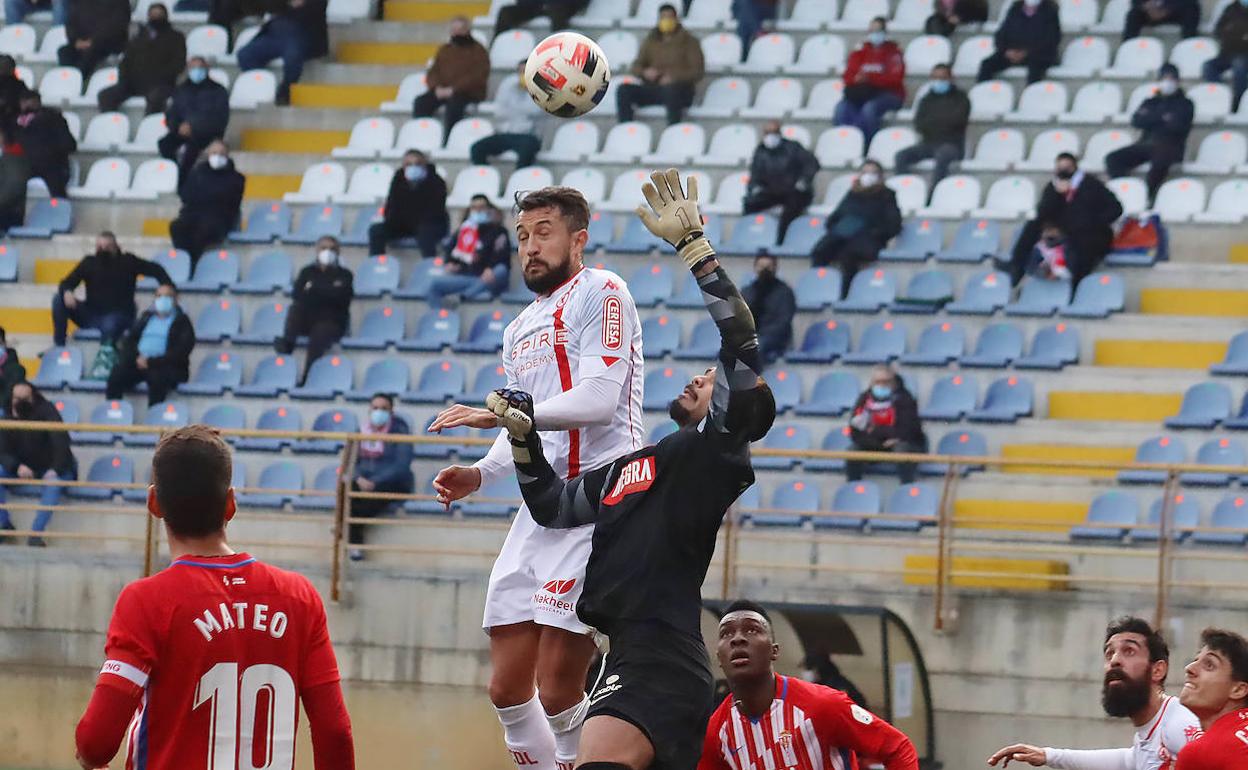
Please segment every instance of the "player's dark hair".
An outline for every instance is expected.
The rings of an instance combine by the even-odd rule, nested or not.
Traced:
[[[155,487],[155,495],[170,531],[182,537],[200,537],[220,531],[225,526],[225,512],[232,475],[232,460],[228,446],[215,429],[207,425],[193,424],[165,434],[159,442],[152,459],[152,482]]]
[[[1219,653],[1227,659],[1231,666],[1232,680],[1242,682],[1248,682],[1248,639],[1237,633],[1228,630],[1210,627],[1203,630],[1200,637],[1201,646]],[[1247,699],[1240,705],[1248,705]]]
[[[1078,159],[1071,152],[1062,152],[1057,155],[1055,159],[1055,164],[1057,161],[1068,160],[1078,168]]]
[[[1150,663],[1161,661],[1169,662],[1170,655],[1168,645],[1162,635],[1157,631],[1144,619],[1133,616],[1123,616],[1111,621],[1106,628],[1105,641],[1118,634],[1125,633],[1135,633],[1144,637],[1148,651]]]
[[[770,616],[762,605],[756,602],[746,599],[739,599],[728,605],[720,614],[720,619],[732,613],[745,611],[757,613],[770,623]]]
[[[760,379],[759,383],[753,389],[734,391],[729,400],[726,418],[726,426],[730,432],[745,436],[750,443],[761,440],[771,428],[776,418],[776,405],[774,395],[768,384]]]
[[[658,11],[660,15],[664,13],[669,11],[674,14],[678,15],[676,7],[670,3],[665,3],[659,6]]]
[[[392,394],[383,392],[376,392],[370,397],[370,402],[377,399],[383,399],[388,403],[390,408],[393,409],[394,403],[394,397]]]
[[[588,229],[591,208],[582,193],[574,188],[562,186],[549,186],[537,190],[517,193],[515,200],[515,212],[517,213],[552,207],[558,209],[568,226],[571,232]]]

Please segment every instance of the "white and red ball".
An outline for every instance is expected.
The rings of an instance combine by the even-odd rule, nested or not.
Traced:
[[[605,54],[596,42],[586,36],[573,32],[559,32],[548,37],[538,44],[527,59],[525,70],[525,85],[535,102],[547,112],[558,117],[570,118],[588,113],[604,98],[610,81],[610,69]]]

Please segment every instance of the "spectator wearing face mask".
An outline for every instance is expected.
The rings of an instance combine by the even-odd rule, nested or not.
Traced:
[[[515,0],[517,1],[499,8],[494,31],[494,37],[511,30],[523,26],[532,20],[544,16],[549,18],[552,32],[568,28],[572,16],[583,11],[588,5],[588,0]]]
[[[18,114],[21,101],[27,94],[34,93],[27,86],[25,82],[18,77],[16,70],[16,62],[12,56],[5,54],[0,54],[0,124],[9,125]]]
[[[402,166],[394,173],[384,207],[383,221],[372,224],[369,231],[369,254],[374,255],[385,253],[388,243],[407,237],[415,237],[423,258],[436,257],[438,244],[447,236],[449,229],[449,218],[446,207],[447,187],[444,180],[429,163],[426,154],[416,150],[408,150],[404,155]]]
[[[796,310],[795,296],[790,286],[777,276],[778,263],[775,257],[763,250],[756,257],[754,263],[755,279],[740,291],[754,318],[760,351],[765,364],[771,365],[788,350],[792,341],[792,323]]]
[[[16,119],[15,140],[20,145],[30,165],[30,178],[42,178],[50,195],[56,198],[67,197],[67,186],[70,176],[70,155],[77,150],[77,144],[60,109],[43,106],[39,92],[31,91],[21,97],[21,110]]]
[[[230,118],[229,91],[209,77],[206,59],[196,56],[188,60],[185,80],[175,88],[165,114],[168,133],[157,142],[161,156],[179,163],[179,179],[183,180],[209,143],[224,136]]]
[[[681,25],[675,7],[668,3],[659,7],[659,17],[656,27],[648,33],[632,66],[632,72],[642,82],[622,84],[617,91],[617,108],[620,122],[632,121],[637,106],[664,105],[669,125],[680,122],[684,111],[692,102],[697,84],[704,78],[705,64],[700,42]]]
[[[452,19],[450,26],[450,40],[437,50],[433,63],[426,74],[427,91],[414,99],[412,116],[417,118],[433,116],[437,110],[444,108],[443,123],[447,137],[454,124],[462,118],[468,105],[480,102],[486,98],[490,70],[489,53],[470,33],[470,25],[467,18],[461,16]]]
[[[524,85],[524,74],[526,62],[522,60],[519,64],[517,76],[506,79],[499,84],[493,102],[496,133],[478,140],[470,148],[471,162],[475,165],[488,165],[490,159],[509,151],[517,153],[516,168],[522,168],[532,165],[541,146],[541,140],[537,133],[537,120],[546,114],[533,100]]]
[[[1137,37],[1144,27],[1151,27],[1163,25],[1179,25],[1181,37],[1186,38],[1196,36],[1201,14],[1200,0],[1132,0],[1130,9],[1127,13],[1124,22],[1123,41]]]
[[[1237,111],[1243,94],[1248,87],[1248,0],[1236,0],[1225,7],[1216,23],[1213,36],[1218,39],[1219,47],[1218,54],[1205,62],[1202,68],[1202,77],[1205,82],[1220,83],[1227,70],[1231,71],[1232,112]]]
[[[836,265],[842,273],[842,297],[847,291],[853,277],[864,265],[874,262],[887,242],[901,231],[901,216],[894,192],[884,184],[882,168],[877,162],[869,160],[864,162],[850,190],[826,221],[826,232],[816,244],[812,252],[812,266]]]
[[[988,3],[984,0],[933,0],[933,14],[925,21],[925,34],[950,37],[959,25],[972,23],[982,23],[988,19]]]
[[[6,333],[3,327],[0,327],[0,413],[7,413],[11,400],[11,392],[14,385],[26,379],[26,370],[20,361],[16,350],[8,346]]]
[[[177,304],[177,293],[173,285],[163,284],[157,289],[152,307],[142,313],[121,340],[118,359],[109,376],[106,388],[107,399],[114,400],[122,398],[126,392],[141,382],[148,384],[148,406],[164,402],[177,385],[189,379],[189,360],[196,341],[194,329],[189,317]]]
[[[912,453],[926,453],[927,440],[920,423],[916,401],[905,385],[904,381],[889,365],[874,367],[869,387],[859,397],[854,407],[849,424],[853,451]],[[859,481],[870,463],[861,460],[847,460],[846,465],[847,481]],[[896,463],[901,484],[912,484],[916,477],[916,465],[912,463]]]
[[[1154,199],[1159,188],[1166,179],[1173,164],[1181,162],[1194,117],[1194,106],[1179,84],[1179,72],[1173,64],[1166,63],[1160,68],[1158,92],[1138,106],[1132,118],[1132,125],[1141,131],[1138,141],[1108,154],[1104,160],[1110,179],[1125,176],[1142,163],[1148,163],[1147,181],[1150,199]]]
[[[58,63],[62,66],[78,67],[86,81],[98,65],[108,57],[121,53],[125,47],[129,30],[131,11],[129,0],[67,0],[68,4],[65,28],[67,43],[58,50]]]
[[[772,120],[765,125],[761,143],[755,150],[751,161],[749,185],[743,200],[743,211],[747,214],[769,209],[777,205],[781,207],[778,238],[782,242],[791,222],[803,213],[812,201],[814,176],[819,171],[819,163],[813,154],[799,143],[782,137],[780,121]]]
[[[484,195],[475,195],[459,228],[444,244],[446,256],[443,274],[433,277],[428,292],[430,306],[445,306],[447,297],[457,295],[467,300],[490,299],[505,290],[508,284],[511,244],[507,229],[501,223],[500,213]]]
[[[69,434],[63,431],[40,431],[9,429],[0,420],[0,478],[53,481],[74,481],[77,477],[77,462],[70,447]],[[61,416],[54,405],[46,400],[40,391],[30,382],[23,380],[12,386],[8,410],[11,420],[62,423]],[[52,509],[60,503],[64,486],[29,486],[26,491],[39,497],[42,509],[37,512],[31,529],[36,532],[45,532],[52,516]],[[10,531],[15,529],[8,511],[3,505],[7,500],[9,486],[0,484],[0,531]],[[41,547],[46,544],[40,536],[34,535],[27,541],[30,546]],[[0,542],[12,542],[10,538],[4,537]]]
[[[225,240],[227,234],[238,224],[245,185],[245,177],[235,169],[228,147],[222,140],[215,140],[206,148],[200,161],[192,168],[178,190],[182,205],[178,217],[170,223],[170,237],[175,248],[185,250],[190,257],[193,270],[207,247]]]
[[[412,444],[382,441],[375,438],[366,438],[359,443],[358,457],[351,491],[402,494],[411,494],[414,490],[414,478],[411,468],[413,453]],[[367,418],[363,423],[361,432],[370,437],[385,435],[411,435],[411,429],[406,420],[393,413],[394,403],[391,395],[378,393],[371,398]],[[383,499],[353,498],[351,502],[351,517],[368,518],[377,516],[397,502]],[[366,525],[350,524],[348,534],[349,545],[356,546],[364,544]],[[360,548],[352,548],[348,554],[352,561],[363,560],[364,554]]]
[[[1021,66],[1027,68],[1027,83],[1033,83],[1044,79],[1047,71],[1057,60],[1058,50],[1062,35],[1057,4],[1051,0],[1015,0],[1008,10],[1005,18],[994,34],[995,51],[981,62],[978,75],[979,83],[990,79],[1010,67]]]
[[[30,166],[21,146],[11,142],[11,130],[0,124],[0,232],[23,224],[25,215],[27,182],[30,176]]]
[[[136,95],[145,98],[147,114],[161,112],[172,93],[187,57],[185,36],[170,24],[166,7],[163,3],[156,3],[148,7],[148,23],[140,28],[127,45],[118,67],[118,76],[116,84],[100,91],[97,98],[99,110],[104,113],[118,110],[127,99]]]
[[[133,322],[136,316],[135,291],[137,279],[141,275],[153,278],[160,284],[173,284],[166,270],[156,262],[142,259],[129,252],[122,252],[113,233],[104,231],[97,236],[95,253],[85,256],[60,283],[52,303],[54,345],[65,346],[68,321],[72,319],[79,328],[98,328],[104,343],[114,343]],[[85,286],[86,300],[78,300],[74,291],[80,284]]]
[[[905,98],[905,66],[902,51],[894,41],[888,39],[885,18],[877,17],[870,22],[867,38],[849,57],[843,77],[844,84],[843,97],[834,110],[834,124],[854,126],[861,130],[868,145],[881,125],[886,114],[901,107]]]
[[[914,124],[920,138],[918,143],[897,152],[896,159],[896,171],[900,174],[908,173],[912,167],[923,160],[933,159],[934,167],[930,184],[931,189],[947,175],[951,163],[963,158],[971,107],[968,95],[952,82],[951,68],[946,64],[937,64],[932,71],[932,78],[928,90],[920,99],[915,111]]]
[[[275,340],[275,352],[288,356],[293,351],[298,337],[308,336],[307,356],[300,380],[301,385],[312,364],[343,336],[349,327],[351,302],[353,298],[353,273],[339,264],[340,246],[338,240],[330,236],[324,236],[317,241],[315,261],[301,269],[294,281],[291,302],[285,323],[283,335]]]
[[[1046,280],[1069,280],[1071,276],[1068,266],[1068,258],[1070,247],[1060,227],[1052,223],[1043,224],[1041,236],[1033,249],[1027,272],[1030,276]]]

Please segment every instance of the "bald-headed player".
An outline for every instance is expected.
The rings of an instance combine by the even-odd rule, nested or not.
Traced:
[[[1204,734],[1190,743],[1179,755],[1176,770],[1248,770],[1248,640],[1236,633],[1208,627],[1201,634],[1201,648],[1193,661],[1185,668],[1186,680],[1179,697],[1182,703],[1200,719]]]

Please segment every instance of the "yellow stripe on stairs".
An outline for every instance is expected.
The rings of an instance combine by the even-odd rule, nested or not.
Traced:
[[[19,357],[19,363],[23,366],[26,371],[26,379],[33,380],[38,373],[41,363],[41,359],[37,357],[31,358],[27,358]]]
[[[954,511],[955,526],[965,528],[1041,532],[1064,532],[1072,526],[1084,522],[1088,507],[1087,503],[1020,500],[960,498],[956,501]]]
[[[245,197],[255,199],[269,199],[280,200],[285,193],[298,191],[301,181],[301,175],[261,175],[247,174],[246,178]]]
[[[398,85],[374,84],[336,84],[296,83],[291,86],[291,104],[296,107],[348,109],[376,109],[384,102],[393,100],[397,94]]]
[[[170,220],[166,219],[145,219],[142,228],[142,234],[146,237],[169,237],[169,230]]]
[[[1094,364],[1101,366],[1113,366],[1172,369],[1177,368],[1206,370],[1210,365],[1222,361],[1227,349],[1227,343],[1169,340],[1126,339],[1099,339],[1095,341]]]
[[[402,66],[423,69],[434,56],[440,44],[417,43],[363,42],[343,42],[337,47],[336,62],[350,64]]]
[[[1141,312],[1147,314],[1219,317],[1248,317],[1248,290],[1181,289],[1171,288],[1146,288],[1141,291]]]
[[[70,260],[44,258],[35,260],[35,284],[57,284],[70,273],[77,264],[77,260]]]
[[[1182,397],[1182,393],[1146,393],[1111,391],[1059,391],[1048,394],[1048,418],[1072,420],[1146,422],[1160,423],[1164,418],[1177,414]]]
[[[243,133],[241,150],[249,152],[288,153],[302,153],[324,155],[329,155],[334,148],[346,146],[350,137],[350,131],[322,130],[245,129]]]
[[[1101,461],[1108,462],[1128,462],[1133,459],[1135,450],[1128,446],[1102,446],[1047,444],[1009,444],[1001,446],[1002,457],[1014,459]],[[1114,470],[1056,468],[1036,466],[1009,465],[1002,468],[1005,473],[1017,473],[1112,478],[1117,474]]]
[[[19,308],[9,307],[0,308],[0,316],[4,318],[3,326],[8,334],[28,334],[51,335],[53,330],[50,307],[51,307],[52,292],[48,292],[48,305],[44,307],[23,307]]]
[[[489,14],[490,2],[463,2],[459,3],[441,2],[432,2],[428,0],[388,0],[384,5],[384,21],[421,22],[436,22],[447,21],[461,14],[470,18]]]
[[[1065,590],[1068,586],[1068,581],[1056,578],[1070,574],[1068,563],[1058,561],[1033,559],[1014,559],[1003,557],[968,557],[954,555],[951,566],[951,584],[956,587],[1047,591]],[[904,559],[904,568],[910,571],[903,580],[908,585],[936,585],[937,557],[931,554],[909,554]]]
[[[1230,262],[1236,264],[1248,264],[1248,243],[1234,244],[1230,249],[1229,258]]]

